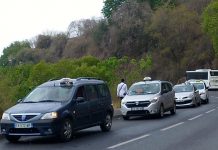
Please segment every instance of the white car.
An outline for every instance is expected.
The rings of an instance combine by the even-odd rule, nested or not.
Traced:
[[[192,84],[196,87],[197,90],[199,90],[200,97],[202,102],[205,103],[209,103],[208,88],[206,86],[205,82],[200,80],[188,80],[190,81],[186,81]]]
[[[201,102],[199,92],[194,85],[190,84],[191,83],[185,84],[185,83],[183,84],[178,84],[173,87],[174,92],[175,90],[175,95],[176,105],[177,107],[192,106],[197,107],[195,106],[200,106],[201,104]]]
[[[121,104],[121,112],[124,120],[126,120],[130,118],[128,117],[135,116],[140,116],[153,115],[158,115],[159,117],[163,117],[165,111],[170,111],[172,115],[176,113],[176,109],[174,97],[175,97],[175,93],[172,89],[172,84],[170,83],[171,82],[155,80],[157,81],[145,81],[147,80],[139,82],[133,84],[128,91],[127,95],[122,99]]]

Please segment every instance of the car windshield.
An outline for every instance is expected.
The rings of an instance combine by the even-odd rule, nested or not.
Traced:
[[[152,94],[156,94],[160,92],[160,84],[158,83],[150,83],[148,84],[138,84],[131,86],[129,90],[128,95],[132,96],[133,95],[141,95]]]
[[[174,86],[174,88],[173,88],[175,92],[175,93],[186,92],[192,92],[193,91],[193,87],[190,85],[181,85],[179,86]]]
[[[202,83],[193,83],[193,84],[196,88],[197,89],[199,90],[204,89],[204,84]]]
[[[73,88],[65,87],[39,87],[35,89],[24,99],[23,103],[40,102],[60,102],[69,100],[69,99],[71,95],[71,89]]]

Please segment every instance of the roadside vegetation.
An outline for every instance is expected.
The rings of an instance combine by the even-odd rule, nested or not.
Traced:
[[[105,0],[102,10],[104,18],[98,19],[91,19],[72,21],[65,33],[50,32],[38,35],[34,38],[26,41],[18,41],[13,43],[8,47],[4,49],[3,54],[0,59],[0,113],[7,108],[16,103],[18,99],[22,98],[31,90],[36,86],[52,78],[57,78],[68,77],[75,78],[81,76],[91,76],[100,78],[107,81],[111,91],[115,104],[118,103],[116,96],[116,87],[121,78],[125,78],[129,87],[134,82],[143,79],[144,76],[150,76],[155,79],[159,79],[168,80],[175,83],[181,78],[183,78],[186,70],[192,70],[202,68],[211,68],[217,69],[218,65],[218,31],[217,27],[218,21],[218,0]]]

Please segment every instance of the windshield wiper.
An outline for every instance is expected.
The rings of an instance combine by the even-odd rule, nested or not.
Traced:
[[[37,101],[40,102],[60,102],[56,100],[40,100],[42,101]]]

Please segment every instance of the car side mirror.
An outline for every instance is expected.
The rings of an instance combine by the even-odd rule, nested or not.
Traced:
[[[24,99],[21,99],[17,100],[17,103],[21,103],[23,100]]]
[[[77,97],[76,100],[76,102],[80,103],[85,102],[85,98],[83,97]]]

